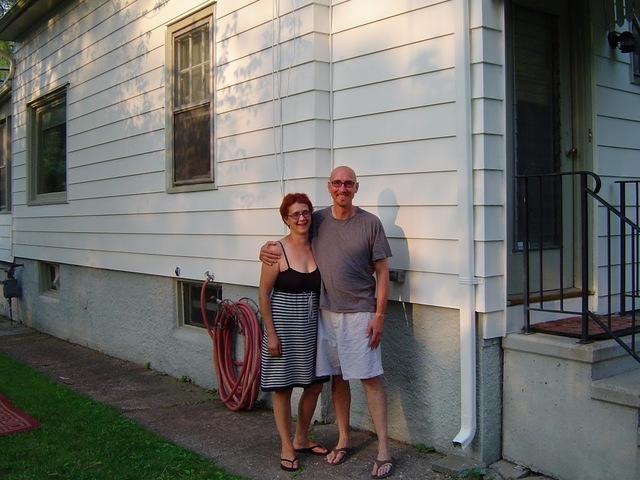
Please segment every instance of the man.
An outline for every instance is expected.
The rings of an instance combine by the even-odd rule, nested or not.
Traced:
[[[380,220],[374,215],[353,205],[353,199],[359,188],[355,172],[350,167],[340,166],[332,171],[327,186],[333,201],[332,206],[314,213],[312,227],[312,249],[322,276],[320,307],[322,311],[318,329],[317,376],[332,375],[332,395],[339,435],[337,445],[327,456],[327,463],[337,466],[346,460],[351,450],[349,423],[351,394],[348,380],[357,379],[362,380],[369,409],[378,439],[378,450],[372,473],[372,478],[385,478],[393,474],[394,466],[388,448],[386,399],[381,377],[383,373],[380,350],[389,286],[389,272],[387,259],[392,254]],[[271,253],[268,244],[261,249],[261,260],[271,264],[280,257]]]

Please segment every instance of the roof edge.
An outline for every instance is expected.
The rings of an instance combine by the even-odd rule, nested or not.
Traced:
[[[18,0],[4,16],[0,17],[0,40],[19,41],[27,31],[33,30],[33,27],[44,19],[53,15],[56,8],[67,0]]]

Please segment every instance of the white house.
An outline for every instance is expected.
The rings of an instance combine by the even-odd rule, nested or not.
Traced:
[[[393,280],[383,349],[392,437],[491,462],[504,457],[560,478],[637,479],[640,474],[639,432],[640,386],[617,375],[638,375],[639,363],[613,340],[579,345],[574,338],[521,334],[527,305],[533,324],[584,312],[619,312],[620,278],[628,278],[623,310],[633,309],[638,253],[620,253],[620,218],[594,195],[620,209],[618,180],[640,178],[640,42],[633,0],[146,0],[22,0],[0,20],[0,39],[15,41],[13,74],[0,107],[0,261],[24,263],[19,273],[24,297],[15,303],[21,320],[37,329],[179,377],[185,374],[201,385],[214,386],[210,341],[198,318],[198,293],[206,270],[214,273],[224,298],[256,297],[259,246],[285,232],[277,210],[284,192],[306,191],[318,207],[330,203],[325,181],[334,165],[353,166],[361,185],[355,203],[382,218],[393,252]],[[637,252],[637,198],[628,184],[628,252]],[[371,429],[362,392],[354,385],[353,424]],[[622,399],[611,393],[618,381],[631,393]],[[590,201],[582,222],[581,198]],[[529,195],[526,209],[521,205],[526,183]],[[541,296],[549,312],[536,311]],[[619,433],[616,446],[607,431]]]

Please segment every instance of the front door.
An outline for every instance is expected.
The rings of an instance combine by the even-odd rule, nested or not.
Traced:
[[[570,33],[569,0],[514,0],[508,4],[507,42],[509,79],[508,96],[510,130],[508,137],[509,198],[508,205],[508,295],[518,297],[523,291],[523,251],[526,227],[529,233],[531,290],[535,292],[541,287],[546,292],[573,287],[575,278],[573,228],[574,181],[571,176],[531,179],[528,184],[529,206],[526,212],[522,203],[524,181],[517,176],[570,172],[574,170],[578,152],[574,142],[574,126],[572,108],[572,58]]]

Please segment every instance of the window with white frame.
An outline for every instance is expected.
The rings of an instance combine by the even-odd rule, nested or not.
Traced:
[[[10,210],[10,187],[11,183],[10,178],[10,173],[11,143],[10,138],[11,124],[10,117],[8,115],[7,117],[0,119],[0,211],[6,211]]]
[[[29,203],[57,203],[66,201],[67,181],[67,158],[66,99],[66,86],[28,104],[28,121],[29,135],[28,139],[29,157],[28,167],[29,171]]]
[[[170,192],[208,189],[214,187],[214,109],[213,94],[214,90],[213,57],[214,42],[213,27],[213,7],[209,7],[168,26],[166,44],[168,74],[167,91],[167,187]]]

